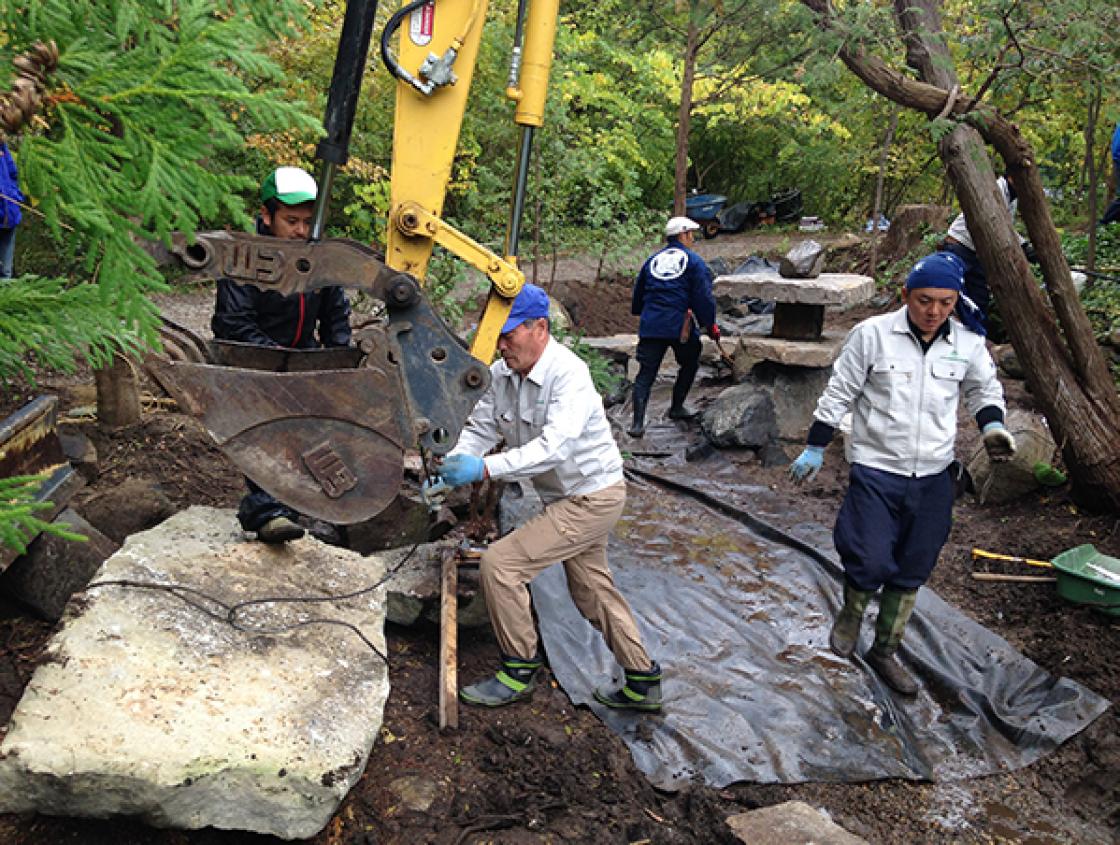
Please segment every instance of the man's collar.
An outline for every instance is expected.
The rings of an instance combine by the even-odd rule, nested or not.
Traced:
[[[929,341],[923,341],[920,330],[909,317],[908,309],[904,305],[901,311],[901,320],[895,319],[894,330],[909,333],[920,341],[931,344],[939,338],[944,338],[947,342],[952,343],[951,323],[952,317],[948,317],[934,334]]]

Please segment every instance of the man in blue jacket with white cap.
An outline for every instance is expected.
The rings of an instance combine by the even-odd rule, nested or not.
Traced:
[[[623,512],[626,496],[623,462],[586,363],[549,335],[549,297],[543,289],[527,283],[516,297],[497,344],[501,359],[491,366],[492,383],[474,409],[454,448],[440,466],[440,486],[457,486],[489,479],[531,482],[544,503],[544,512],[488,547],[480,559],[480,575],[492,626],[501,651],[501,665],[494,676],[463,688],[459,697],[468,704],[495,707],[525,699],[533,690],[535,674],[542,664],[527,585],[545,569],[562,560],[571,594],[579,611],[601,634],[625,672],[622,686],[596,689],[595,700],[608,707],[654,713],[661,709],[661,669],[644,648],[632,611],[614,583],[605,554],[609,535]],[[487,454],[502,441],[505,448],[498,454]]]
[[[678,366],[668,415],[670,419],[689,419],[695,415],[684,403],[698,370],[702,347],[696,325],[703,326],[712,339],[719,340],[720,332],[716,320],[716,307],[712,292],[712,273],[701,257],[692,250],[699,225],[687,217],[673,217],[665,224],[666,245],[645,262],[636,279],[632,294],[632,314],[640,315],[639,338],[636,356],[640,368],[632,390],[633,422],[628,432],[633,438],[644,435],[646,410],[651,390],[666,352],[672,347]]]
[[[983,443],[992,461],[1007,461],[1015,452],[1015,441],[1004,425],[1005,404],[995,365],[982,336],[951,317],[964,285],[965,265],[956,254],[939,251],[920,260],[908,275],[902,295],[904,308],[863,321],[851,331],[834,365],[831,377],[818,403],[805,450],[790,467],[790,475],[797,483],[814,477],[822,465],[825,450],[845,414],[852,413],[850,481],[834,530],[834,541],[845,571],[844,602],[831,630],[830,646],[840,656],[849,657],[857,646],[863,615],[872,597],[881,590],[874,643],[864,658],[888,686],[905,695],[916,695],[918,684],[896,657],[919,587],[927,581],[949,534],[955,487],[954,460],[958,402],[962,396],[983,433]],[[965,319],[979,319],[974,310],[966,310]]]

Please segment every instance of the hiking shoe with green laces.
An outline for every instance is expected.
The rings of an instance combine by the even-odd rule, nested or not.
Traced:
[[[662,695],[661,688],[662,674],[660,665],[655,661],[647,671],[625,670],[625,684],[619,689],[600,688],[595,690],[594,695],[595,700],[604,705],[613,709],[626,709],[653,713],[660,712],[662,708]]]
[[[535,685],[535,674],[542,664],[541,658],[529,660],[512,657],[503,656],[501,668],[493,677],[462,688],[459,693],[460,699],[467,704],[489,707],[499,707],[529,698]]]

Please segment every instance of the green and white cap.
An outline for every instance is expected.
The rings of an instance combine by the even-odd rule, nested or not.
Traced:
[[[300,167],[283,166],[275,169],[265,180],[261,188],[261,201],[265,202],[274,198],[285,205],[293,206],[316,200],[317,194],[317,185],[313,177]]]

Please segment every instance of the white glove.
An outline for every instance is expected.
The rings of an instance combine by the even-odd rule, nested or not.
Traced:
[[[982,428],[984,446],[991,462],[1005,462],[1010,460],[1016,452],[1016,446],[1014,438],[1002,422],[989,422]]]

